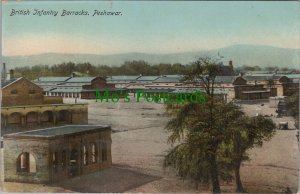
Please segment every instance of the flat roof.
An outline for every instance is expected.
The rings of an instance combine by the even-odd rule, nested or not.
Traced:
[[[78,134],[85,132],[99,131],[108,129],[111,130],[111,127],[108,125],[64,125],[66,126],[62,126],[47,128],[34,130],[22,132],[7,134],[3,136],[5,140],[5,138],[30,138],[28,139],[35,138],[50,139],[56,137],[66,136]]]

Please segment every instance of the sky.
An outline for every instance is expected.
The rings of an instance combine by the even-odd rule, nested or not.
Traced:
[[[134,52],[153,53],[169,53],[204,50],[220,48],[237,44],[252,44],[267,45],[285,48],[300,48],[300,3],[295,1],[285,2],[259,2],[233,1],[227,2],[191,1],[187,2],[177,1],[97,1],[26,1],[3,1],[2,6],[2,52],[3,56],[27,55],[46,53],[78,53],[101,54],[110,54]],[[88,11],[89,16],[61,16],[63,10],[72,11]],[[100,12],[104,11],[122,12],[120,16],[93,16],[95,9]],[[48,15],[40,16],[33,15],[35,9],[49,11],[59,11],[57,16]],[[13,9],[17,11],[30,11],[30,15],[15,15],[11,16]]]

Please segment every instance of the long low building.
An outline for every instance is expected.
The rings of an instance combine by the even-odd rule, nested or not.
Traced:
[[[69,77],[40,77],[33,81],[42,88],[46,96],[58,96],[66,98],[72,98],[91,99],[95,99],[95,94],[97,90],[107,90],[111,93],[120,93],[125,91],[127,89],[123,89],[115,88],[114,84],[107,83],[106,79],[101,77],[76,77],[73,76]]]
[[[200,79],[193,82],[184,80],[184,75],[168,75],[152,76],[132,75],[130,76],[110,76],[105,79],[98,77],[42,77],[36,80],[36,83],[42,87],[47,96],[58,96],[89,99],[94,99],[96,96],[96,90],[107,90],[111,93],[118,93],[119,95],[122,93],[136,93],[136,91],[142,89],[151,92],[160,92],[157,90],[169,90],[171,91],[177,88],[187,88],[192,87],[203,88],[204,86]],[[215,88],[226,90],[228,99],[241,99],[245,100],[266,99],[271,96],[277,96],[288,95],[289,91],[297,89],[297,85],[299,82],[300,74],[251,74],[239,76],[228,75],[226,76],[216,76],[215,83]],[[240,84],[240,79],[244,79],[243,84]]]
[[[235,79],[233,83],[234,87],[235,99],[246,100],[269,99],[269,97],[280,96],[287,96],[291,94],[294,90],[299,88],[299,82],[293,82],[296,80],[283,75],[277,75],[254,75],[240,76]]]
[[[64,126],[47,128],[23,132],[4,135],[4,180],[12,182],[45,183],[52,183],[72,177],[97,171],[110,167],[112,163],[111,152],[111,130],[110,126],[92,125],[68,125]]]

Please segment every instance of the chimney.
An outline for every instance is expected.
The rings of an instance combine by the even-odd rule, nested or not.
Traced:
[[[229,62],[229,66],[233,68],[233,63],[231,59]]]
[[[1,75],[4,80],[6,80],[6,65],[7,64],[3,63],[2,74],[3,75]]]
[[[12,68],[9,72],[10,76],[10,79],[14,79],[14,70]]]

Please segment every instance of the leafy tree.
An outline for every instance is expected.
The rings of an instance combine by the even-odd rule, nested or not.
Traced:
[[[19,67],[15,68],[16,76],[21,76],[25,77],[29,79],[35,79],[41,76],[70,76],[74,72],[76,72],[78,76],[101,76],[126,75],[153,75],[180,74],[186,74],[190,69],[191,65],[182,65],[178,63],[172,64],[162,64],[151,65],[145,61],[141,60],[134,60],[132,61],[126,61],[120,66],[97,65],[97,66],[91,64],[87,62],[74,64],[76,63],[71,62],[56,64],[50,66],[46,65],[37,65],[30,67]]]
[[[218,62],[208,58],[201,58],[192,65],[193,71],[186,76],[186,79],[195,82],[202,82],[207,95],[207,103],[203,104],[185,104],[180,107],[177,106],[173,113],[175,117],[167,124],[166,129],[171,133],[167,141],[172,144],[178,143],[167,155],[165,159],[164,166],[173,166],[181,177],[190,177],[198,183],[211,183],[213,188],[213,193],[221,193],[220,187],[219,178],[228,181],[232,178],[231,171],[235,172],[237,191],[241,192],[244,191],[241,181],[239,172],[242,161],[247,159],[246,151],[256,145],[262,145],[263,140],[268,140],[272,135],[275,126],[272,121],[261,116],[250,118],[245,115],[238,107],[232,103],[226,103],[214,95],[214,84],[215,78],[218,73]]]
[[[210,120],[210,104],[186,104],[177,112],[176,117],[171,120],[165,128],[172,134],[168,137],[168,142],[173,144],[179,142],[168,154],[165,159],[165,166],[173,166],[181,177],[190,177],[198,183],[206,183],[211,182],[214,193],[220,193],[219,177],[228,181],[232,179],[227,163],[217,157],[221,157],[218,153],[219,147],[224,140],[226,130],[223,129],[230,126],[223,121],[225,121],[224,114],[230,115],[226,119],[233,119],[237,116],[226,111],[232,111],[229,109],[225,109],[226,104],[216,100],[213,111],[213,115],[216,120],[211,125]]]
[[[220,193],[219,172],[217,161],[217,153],[218,147],[222,142],[222,130],[219,128],[221,125],[215,115],[221,110],[216,109],[219,107],[214,105],[215,101],[214,94],[214,85],[215,79],[218,73],[218,62],[206,57],[204,58],[200,58],[192,64],[192,71],[184,78],[189,81],[196,82],[202,81],[207,95],[207,103],[203,104],[187,104],[180,110],[175,118],[170,121],[166,127],[171,133],[168,142],[173,143],[183,140],[184,141],[174,148],[166,157],[165,165],[171,165],[178,170],[180,175],[184,177],[189,176],[198,181],[205,181],[210,180],[213,187],[213,193]]]
[[[290,96],[288,98],[288,105],[290,109],[291,115],[294,117],[295,121],[295,126],[298,130],[299,128],[299,90],[295,90],[290,92]]]
[[[246,116],[242,113],[237,116],[235,120],[231,120],[231,126],[228,131],[230,136],[227,136],[227,141],[225,141],[226,145],[226,149],[230,149],[230,151],[227,150],[233,166],[235,175],[236,187],[236,192],[245,192],[242,183],[240,176],[240,167],[242,162],[249,159],[248,154],[247,156],[247,151],[255,146],[262,146],[264,141],[268,141],[274,134],[275,124],[271,119],[263,117],[262,115],[251,117]]]

